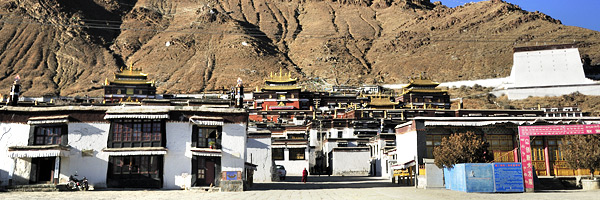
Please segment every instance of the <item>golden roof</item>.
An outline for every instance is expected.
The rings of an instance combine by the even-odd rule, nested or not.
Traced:
[[[379,96],[381,97],[371,97],[371,101],[368,104],[368,105],[373,106],[394,106],[399,104],[399,102],[393,102],[388,98],[390,97],[383,97]]]
[[[403,94],[412,93],[410,92],[417,93],[443,93],[447,92],[447,90],[437,89],[420,89],[410,88],[412,89],[406,89],[403,93]]]
[[[404,88],[408,88],[416,86],[422,86],[437,87],[440,83],[432,81],[432,80],[420,76],[416,78],[411,78],[410,83],[404,86]]]
[[[119,72],[115,72],[114,75],[114,80],[109,82],[107,78],[105,81],[105,85],[117,84],[121,84],[140,85],[149,84],[154,85],[154,81],[148,81],[147,78],[148,74],[142,73],[142,69],[135,69],[131,66],[124,70],[122,67]]]
[[[110,81],[110,83],[123,84],[131,84],[138,85],[147,84],[151,84],[155,83],[153,81],[139,80],[113,80],[115,81]]]
[[[301,89],[301,87],[299,86],[293,85],[289,85],[273,86],[268,86],[268,85],[263,87],[263,90],[290,90]]]

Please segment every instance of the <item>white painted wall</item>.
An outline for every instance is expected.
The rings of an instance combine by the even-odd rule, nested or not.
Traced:
[[[418,145],[417,140],[417,131],[412,131],[402,134],[396,134],[396,136],[397,162],[401,164],[404,163],[414,160],[417,155],[417,149]]]
[[[245,123],[239,123],[237,124],[224,124],[222,131],[222,158],[221,162],[222,166],[222,171],[241,171],[245,174],[244,165],[246,153],[247,128]]]
[[[370,153],[368,150],[359,152],[355,151],[337,151],[333,150],[333,166],[332,171],[333,175],[358,176],[368,176],[370,169]]]
[[[191,186],[191,167],[192,154],[190,150],[191,146],[191,137],[193,124],[186,122],[166,122],[166,141],[167,139],[166,147],[168,151],[164,158],[163,188],[168,189],[182,189]]]
[[[566,49],[546,50],[519,52],[513,53],[513,65],[511,73],[511,78],[514,82],[514,87],[540,86],[549,85],[565,85],[574,84],[591,83],[592,81],[586,78],[583,69],[583,65],[577,48],[570,48]]]
[[[309,169],[309,152],[310,152],[308,148],[305,148],[305,159],[303,160],[290,160],[289,157],[289,149],[284,149],[284,160],[275,160],[275,164],[278,165],[282,165],[286,168],[287,176],[301,176],[304,169],[305,167],[308,171]]]
[[[549,87],[520,89],[513,88],[497,90],[493,92],[494,95],[499,96],[503,94],[506,94],[510,100],[524,99],[530,96],[558,96],[570,94],[574,92],[579,92],[585,95],[592,95],[596,96],[600,95],[600,83],[593,83],[591,84],[572,86]]]
[[[253,177],[254,182],[272,182],[272,177],[273,163],[271,149],[271,137],[264,137],[262,138],[248,138],[247,147],[246,158],[246,162],[252,163],[257,165],[257,169],[254,173]]]
[[[101,150],[107,147],[108,134],[110,127],[110,123],[68,123],[68,143],[71,147],[68,157],[61,157],[59,183],[67,183],[69,176],[77,172],[79,178],[87,177],[88,181],[92,187],[106,187],[106,182],[108,163],[108,155]],[[82,157],[81,150],[93,150],[93,156],[86,157]]]
[[[26,146],[28,142],[29,132],[29,125],[25,124],[11,123],[0,123],[0,185],[4,186],[8,184],[8,180],[13,178],[13,172],[15,165],[15,159],[8,157],[8,146]]]

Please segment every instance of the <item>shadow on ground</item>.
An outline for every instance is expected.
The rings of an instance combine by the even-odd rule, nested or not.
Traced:
[[[323,189],[357,188],[367,188],[390,187],[399,187],[399,185],[393,184],[388,180],[375,177],[365,177],[331,176],[309,176],[306,184],[301,182],[301,176],[287,176],[286,180],[277,182],[267,183],[255,183],[251,189],[252,190],[300,190]]]

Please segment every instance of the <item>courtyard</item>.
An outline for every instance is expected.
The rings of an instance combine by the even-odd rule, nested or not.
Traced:
[[[285,182],[262,183],[254,184],[251,190],[237,193],[221,192],[214,192],[210,193],[201,191],[169,190],[118,189],[106,189],[82,192],[0,192],[0,199],[8,200],[35,199],[153,199],[250,199],[254,200],[271,199],[283,199],[287,200],[306,199],[337,199],[341,200],[354,199],[409,199],[413,200],[450,199],[509,199],[513,200],[520,199],[597,199],[600,195],[600,191],[564,190],[544,191],[533,193],[513,193],[505,194],[471,193],[458,192],[442,189],[431,189],[427,190],[393,184],[387,180],[371,177],[313,176],[309,176],[309,182],[305,184],[300,182],[300,177],[288,177]]]

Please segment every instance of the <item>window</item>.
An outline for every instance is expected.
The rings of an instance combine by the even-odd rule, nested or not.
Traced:
[[[159,172],[158,166],[159,156],[111,156],[110,160],[112,167],[112,174],[117,175],[125,175],[129,174],[134,175],[152,177],[157,177]]]
[[[202,148],[209,148],[220,149],[221,137],[220,139],[221,133],[221,127],[204,127],[194,126],[194,129],[192,135],[193,147]]]
[[[289,149],[289,154],[290,160],[305,160],[305,148],[291,148],[293,149]]]
[[[434,158],[433,153],[434,148],[441,145],[441,142],[443,138],[446,138],[450,136],[448,135],[427,135],[426,138],[426,144],[427,154],[427,158]]]
[[[200,158],[197,159],[197,179],[205,179],[206,172],[205,163],[205,159],[200,157]]]
[[[62,126],[49,126],[47,127],[35,127],[34,144],[37,145],[50,145],[61,144],[61,139],[63,128]]]
[[[338,138],[343,138],[343,131],[338,131]]]
[[[272,151],[272,156],[273,160],[284,160],[284,149],[282,148],[273,148]]]
[[[148,147],[152,146],[157,147],[162,146],[163,141],[162,137],[163,127],[161,120],[141,119],[118,119],[113,121],[112,126],[111,132],[109,140],[109,148],[130,147]]]
[[[514,149],[514,143],[512,137],[512,135],[486,135],[486,140],[489,144],[489,150],[496,151],[494,150],[503,151],[510,151]]]

